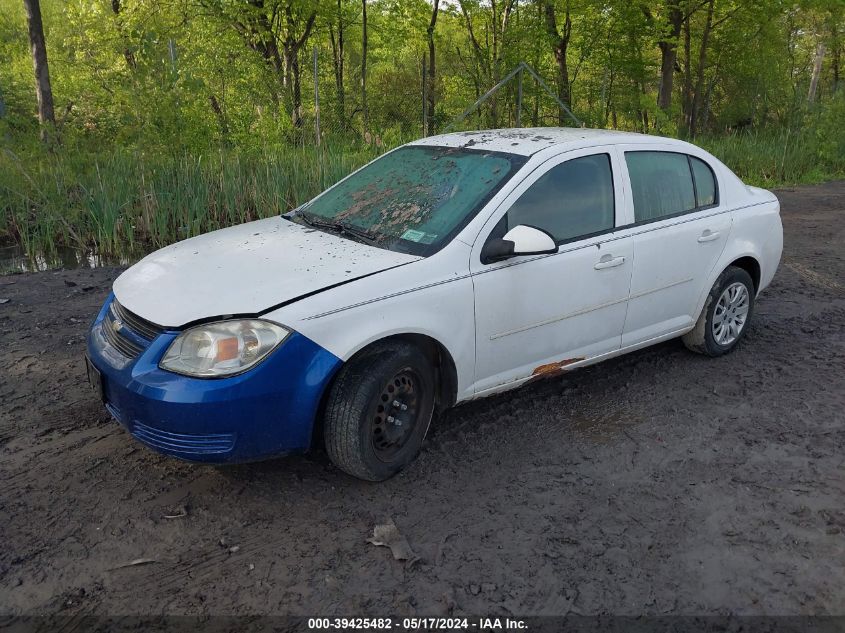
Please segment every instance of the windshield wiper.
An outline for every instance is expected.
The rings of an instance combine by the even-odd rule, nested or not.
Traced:
[[[369,245],[376,245],[377,241],[375,237],[371,232],[347,222],[339,221],[333,221],[320,218],[314,214],[307,213],[299,209],[295,215],[303,220],[307,225],[315,228],[324,229],[345,236],[351,237],[359,241]]]
[[[311,200],[307,202],[302,204],[281,214],[280,216],[290,220],[295,217],[300,216],[304,213],[304,210],[311,204]]]
[[[377,241],[375,234],[363,228],[357,226],[348,222],[337,222],[336,224],[345,234],[350,235],[369,245],[375,245]]]
[[[342,230],[340,226],[336,223],[331,221],[321,219],[317,216],[305,212],[301,210],[295,210],[293,217],[301,218],[304,223],[314,228],[328,229],[335,232],[338,232]]]

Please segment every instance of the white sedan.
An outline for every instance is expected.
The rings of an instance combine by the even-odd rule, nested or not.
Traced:
[[[692,144],[666,138],[595,130],[542,128],[457,133],[423,139],[386,153],[293,212],[191,238],[151,254],[123,273],[89,331],[87,365],[89,378],[111,414],[139,440],[159,451],[187,460],[224,463],[254,460],[305,450],[322,441],[335,465],[358,478],[382,481],[415,458],[434,415],[448,406],[514,388],[538,377],[571,370],[678,336],[692,350],[716,357],[733,349],[747,331],[757,295],[770,283],[781,257],[782,235],[778,200],[770,192],[743,184],[724,164]]]

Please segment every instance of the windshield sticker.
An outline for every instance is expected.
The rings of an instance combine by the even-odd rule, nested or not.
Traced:
[[[411,229],[407,229],[401,236],[402,239],[415,242],[430,243],[423,240],[428,236],[425,232],[417,230]]]

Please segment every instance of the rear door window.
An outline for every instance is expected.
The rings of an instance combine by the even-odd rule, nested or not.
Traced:
[[[636,223],[653,221],[687,212],[696,208],[696,196],[687,155],[678,153],[654,151],[635,151],[625,153],[632,189],[635,217]]]

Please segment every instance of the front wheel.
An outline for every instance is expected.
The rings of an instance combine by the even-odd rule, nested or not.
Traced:
[[[731,265],[717,279],[708,296],[701,314],[694,328],[683,337],[684,344],[692,351],[714,357],[729,353],[744,335],[753,312],[754,304],[754,284],[747,271]]]
[[[433,415],[435,398],[434,372],[425,354],[414,345],[398,341],[378,345],[353,358],[340,371],[329,392],[324,419],[325,444],[329,457],[340,469],[358,478],[371,481],[385,480],[395,474],[414,459],[419,451]]]

